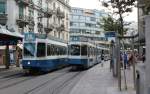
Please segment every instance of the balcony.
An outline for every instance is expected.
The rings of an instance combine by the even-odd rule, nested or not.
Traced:
[[[6,25],[7,21],[8,17],[7,19],[7,14],[0,14],[0,24],[2,25]]]
[[[39,28],[43,28],[43,26],[42,22],[38,21],[40,22],[37,23]]]
[[[44,29],[46,33],[47,33],[53,30],[54,26],[52,25],[47,25],[49,26],[44,26]]]
[[[19,26],[22,27],[27,26],[25,25],[29,24],[29,17],[25,15],[19,15],[19,19],[18,17],[16,21]]]
[[[28,1],[30,0],[15,0],[18,4],[26,6],[28,6],[30,2]]]
[[[59,31],[65,31],[65,27],[63,23],[62,25],[61,25],[56,29]]]
[[[47,8],[45,9],[43,9],[44,13],[44,17],[48,18],[52,16],[53,12],[51,9]]]
[[[57,14],[56,12],[57,16],[57,17],[61,18],[65,18],[65,13],[63,12],[59,9],[57,9]]]

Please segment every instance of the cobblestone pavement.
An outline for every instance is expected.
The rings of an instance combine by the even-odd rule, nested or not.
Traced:
[[[134,91],[133,84],[132,69],[129,70],[128,68],[126,71],[127,85],[128,89],[126,91],[124,88],[124,80],[123,71],[122,74],[122,90],[121,92],[118,88],[118,81],[116,77],[115,79],[112,75],[112,74],[109,69],[109,61],[106,62],[105,61],[103,66],[101,66],[101,64],[98,65],[88,70],[86,73],[80,80],[73,89],[70,93],[71,94],[136,94],[135,89]]]

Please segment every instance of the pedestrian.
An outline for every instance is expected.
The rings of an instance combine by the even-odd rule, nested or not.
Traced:
[[[132,63],[134,58],[133,53],[130,53],[129,60],[128,59],[128,63],[129,69]]]
[[[145,59],[145,54],[143,54],[142,57],[143,64],[145,62],[146,58]]]
[[[113,58],[111,58],[110,63],[110,73],[111,71],[114,67],[113,63],[114,65],[114,61]]]
[[[128,57],[126,53],[124,51],[124,69],[126,69],[126,67],[128,64]]]
[[[103,67],[104,58],[104,54],[101,54],[101,61],[102,59],[101,66]]]
[[[121,69],[123,66],[123,56],[121,52],[120,54],[120,63]]]

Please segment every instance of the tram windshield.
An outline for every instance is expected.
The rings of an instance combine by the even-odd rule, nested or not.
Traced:
[[[24,56],[27,57],[33,57],[35,52],[35,43],[24,43]]]
[[[73,55],[80,55],[80,46],[78,45],[71,45],[70,48],[70,54]]]

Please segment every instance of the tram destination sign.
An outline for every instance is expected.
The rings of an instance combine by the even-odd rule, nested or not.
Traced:
[[[36,37],[37,36],[33,33],[25,33],[25,39],[24,37],[25,41],[35,41]]]

